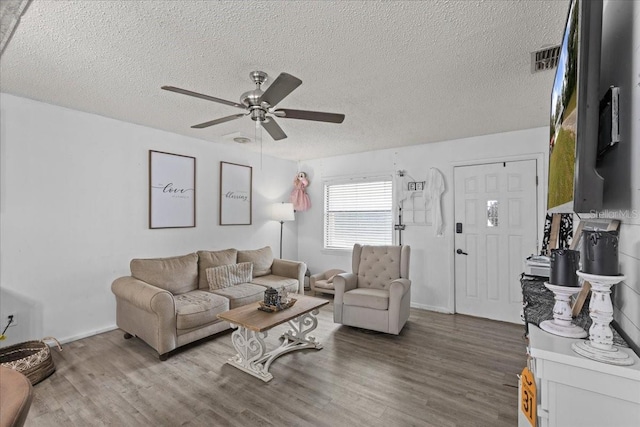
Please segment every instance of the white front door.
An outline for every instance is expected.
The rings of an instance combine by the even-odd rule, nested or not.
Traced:
[[[454,167],[455,193],[455,312],[463,314],[517,323],[521,322],[520,316],[522,296],[519,278],[524,269],[524,261],[526,257],[536,252],[537,220],[536,160],[525,160]]]

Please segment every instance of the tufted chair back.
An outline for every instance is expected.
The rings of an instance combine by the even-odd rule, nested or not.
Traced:
[[[358,276],[357,283],[359,288],[387,289],[390,281],[400,278],[404,278],[408,279],[410,246],[371,246],[355,244],[353,249],[352,262],[353,273]]]

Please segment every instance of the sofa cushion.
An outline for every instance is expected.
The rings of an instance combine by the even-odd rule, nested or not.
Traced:
[[[286,277],[274,275],[268,275],[266,276],[262,276],[258,278],[253,278],[251,281],[252,284],[257,284],[266,287],[272,287],[279,291],[282,287],[286,288],[288,292],[298,293],[298,280]]]
[[[389,302],[389,291],[384,289],[364,288],[356,288],[356,289],[345,292],[343,296],[343,301],[344,305],[356,306],[381,310],[388,310]]]
[[[215,251],[198,251],[198,266],[199,280],[198,289],[209,290],[209,285],[206,274],[206,269],[223,265],[235,264],[237,259],[237,250],[232,248],[230,249]]]
[[[206,275],[210,290],[220,289],[242,283],[247,283],[251,281],[252,277],[252,270],[253,264],[249,262],[226,265],[216,267],[206,268]]]
[[[195,252],[187,255],[166,258],[144,259],[133,259],[130,263],[130,267],[132,276],[137,279],[170,292],[175,295],[180,294],[197,289],[198,283],[198,256]]]
[[[334,285],[333,280],[329,281],[329,279],[327,280],[316,280],[314,284],[315,287],[318,288],[334,290]]]
[[[224,297],[205,291],[196,290],[178,295],[174,298],[176,309],[176,319],[177,329],[188,329],[205,325],[214,322],[218,320],[217,315],[229,309],[229,301]]]
[[[253,276],[258,277],[271,274],[271,266],[273,262],[273,256],[271,248],[269,246],[255,250],[240,250],[237,254],[237,262],[253,262]]]
[[[230,309],[256,302],[264,299],[264,295],[265,287],[248,283],[244,283],[225,288],[214,290],[212,292],[228,299]]]

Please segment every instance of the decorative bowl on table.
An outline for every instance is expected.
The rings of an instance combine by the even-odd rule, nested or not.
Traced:
[[[294,305],[297,300],[293,298],[291,298],[286,302],[280,302],[280,304],[276,305],[268,305],[263,302],[264,301],[259,301],[259,305],[258,310],[264,311],[267,312],[278,312],[291,307]]]

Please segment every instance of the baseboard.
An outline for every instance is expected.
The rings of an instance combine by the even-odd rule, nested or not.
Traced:
[[[428,305],[415,303],[411,303],[409,307],[414,308],[431,311],[448,314],[453,314],[451,311],[443,307],[435,306]]]
[[[96,330],[69,337],[64,338],[59,340],[60,344],[65,344],[71,342],[81,339],[107,332],[117,329],[117,327],[115,324],[110,326]]]

